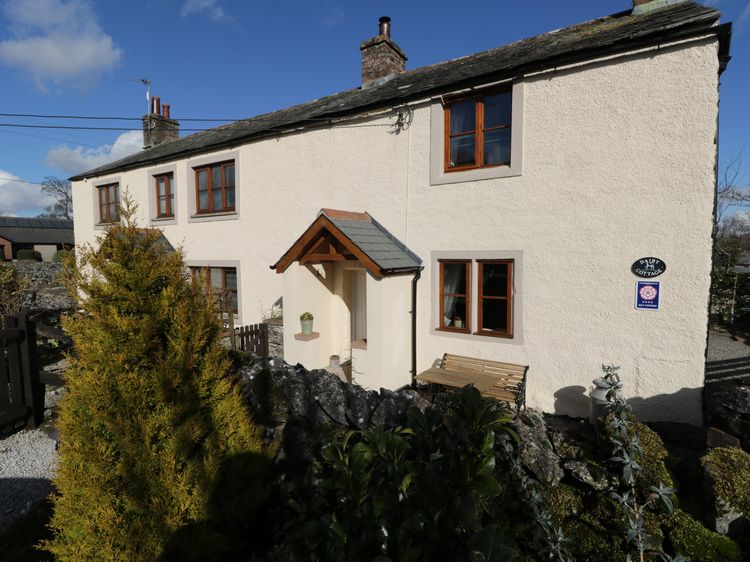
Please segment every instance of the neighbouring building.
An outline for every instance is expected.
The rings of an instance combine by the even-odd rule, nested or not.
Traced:
[[[6,217],[0,217],[0,260],[11,260],[17,257],[18,250],[25,249],[39,251],[44,261],[52,261],[55,251],[72,248],[74,244],[74,235],[73,220],[65,219],[42,218]]]
[[[381,18],[378,36],[362,43],[361,83],[357,88],[178,139],[178,124],[155,98],[144,123],[145,150],[73,178],[76,243],[91,242],[109,222],[118,220],[118,203],[125,191],[139,203],[138,218],[142,225],[160,228],[174,245],[182,244],[188,267],[207,270],[210,284],[228,294],[238,324],[258,322],[283,300],[285,360],[324,368],[333,354],[351,360],[352,380],[366,387],[400,388],[446,352],[529,365],[527,404],[551,412],[583,416],[588,408],[587,390],[603,363],[617,363],[635,410],[646,419],[700,422],[707,328],[716,176],[719,77],[729,60],[730,24],[719,24],[719,11],[690,1],[638,0],[626,11],[439,64],[407,71],[405,53],[393,42],[390,19]],[[657,257],[667,270],[639,291],[631,266],[642,257]],[[299,318],[306,311],[314,316],[312,332],[304,334]]]

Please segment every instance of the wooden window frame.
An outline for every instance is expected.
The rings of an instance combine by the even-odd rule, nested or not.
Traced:
[[[231,212],[236,210],[236,200],[237,178],[235,173],[235,203],[232,207],[227,206],[227,186],[225,169],[231,166],[236,169],[234,160],[220,162],[204,165],[193,168],[195,176],[195,203],[197,215],[226,212]],[[221,187],[222,207],[217,209],[213,207],[213,193],[216,189],[213,185],[213,169],[220,166],[221,172]],[[202,209],[200,202],[200,190],[199,173],[204,170],[208,173],[208,209]]]
[[[153,175],[155,185],[156,205],[156,218],[174,218],[174,211],[172,208],[172,204],[171,200],[174,195],[172,190],[173,176],[174,176],[173,172],[168,172],[164,173]],[[166,213],[160,213],[160,200],[159,181],[161,178],[165,178],[165,191]]]
[[[239,286],[237,289],[233,290],[228,289],[226,277],[227,272],[233,272],[238,281],[237,271],[237,267],[207,266],[189,266],[193,279],[197,278],[201,275],[205,275],[205,287],[207,291],[216,290],[211,284],[210,270],[215,269],[221,270],[222,275],[221,278],[222,286],[220,290],[222,294],[234,293],[236,298],[234,299],[238,306],[232,310],[232,314],[236,316],[239,315]]]
[[[471,280],[472,260],[468,259],[438,259],[439,268],[439,320],[437,330],[441,331],[467,334],[471,332],[471,308],[472,304],[471,297]],[[458,328],[444,325],[445,316],[444,311],[445,296],[465,297],[466,301],[466,313],[465,324],[463,328]],[[445,264],[464,264],[466,275],[466,294],[451,293],[447,294],[444,291],[444,276]]]
[[[513,338],[513,290],[514,260],[510,259],[478,259],[477,290],[477,314],[478,318],[477,331],[473,334],[478,335],[496,337],[509,338]],[[506,295],[505,297],[483,295],[483,269],[485,264],[506,264],[508,268]],[[485,299],[490,300],[503,300],[507,301],[506,314],[506,321],[507,331],[502,331],[483,329],[483,302]]]
[[[119,211],[119,183],[117,182],[96,186],[98,193],[97,197],[98,201],[99,224],[106,224],[118,222],[120,220]],[[110,207],[112,203],[110,199],[110,187],[115,187],[116,200],[115,203],[115,212],[113,217],[110,212]]]
[[[483,164],[484,157],[484,134],[489,131],[493,131],[505,129],[511,129],[511,147],[508,154],[512,155],[512,123],[513,119],[512,104],[512,86],[505,87],[467,96],[458,97],[447,100],[444,106],[444,173],[504,166],[510,166],[511,161],[487,165]],[[474,99],[475,105],[475,125],[473,130],[475,145],[474,164],[459,166],[450,166],[450,141],[452,136],[466,136],[470,131],[466,131],[452,135],[450,129],[450,111],[452,105]],[[510,122],[506,125],[484,129],[484,97],[507,92],[511,95],[511,101]]]

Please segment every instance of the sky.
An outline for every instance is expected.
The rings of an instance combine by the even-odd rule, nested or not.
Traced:
[[[0,215],[35,216],[51,203],[38,184],[47,176],[66,178],[142,149],[141,116],[147,111],[146,90],[139,78],[149,78],[152,93],[170,105],[173,119],[239,119],[279,109],[360,85],[360,42],[377,34],[378,17],[385,15],[392,17],[392,37],[408,55],[407,70],[469,54],[631,8],[630,0],[521,1],[475,0],[467,10],[448,0],[293,0],[270,2],[243,0],[0,0],[0,113],[135,118],[131,120],[51,119],[0,115]],[[739,181],[750,185],[750,54],[750,0],[706,0],[722,12],[722,22],[734,22],[730,65],[721,78],[720,168],[744,154]],[[136,130],[82,130],[8,127],[9,124],[124,128]],[[182,130],[217,126],[222,122],[182,121]]]

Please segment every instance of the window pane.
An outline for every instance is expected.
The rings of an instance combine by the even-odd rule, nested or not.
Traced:
[[[107,220],[107,207],[106,203],[100,205],[100,222],[103,222]]]
[[[508,264],[502,264],[484,263],[482,266],[482,292],[483,296],[494,296],[507,297]]]
[[[208,190],[208,171],[204,169],[198,172],[198,190]]]
[[[510,161],[510,150],[511,128],[497,130],[484,133],[484,165],[508,164]]]
[[[204,191],[200,192],[199,193],[199,205],[200,209],[204,210],[208,209],[208,192]]]
[[[229,166],[225,166],[224,171],[225,179],[227,187],[235,185],[235,173],[234,175],[235,170],[234,165]]]
[[[482,324],[481,329],[488,330],[507,332],[507,312],[508,300],[484,299],[482,302]]]
[[[117,208],[115,203],[110,203],[109,208],[109,219],[112,220],[116,220],[118,217]]]
[[[475,109],[476,104],[474,100],[468,100],[450,105],[450,134],[474,131],[476,126]]]
[[[231,311],[236,312],[238,311],[238,297],[236,292],[231,292],[228,294],[229,308]]]
[[[170,214],[174,214],[174,193],[172,192],[169,197],[170,204],[169,206]]]
[[[222,185],[221,178],[221,166],[214,166],[212,169],[212,190],[220,190]]]
[[[159,197],[161,197],[165,195],[166,191],[166,182],[164,177],[161,177],[156,179],[157,187],[157,192]]]
[[[444,326],[448,327],[465,328],[466,326],[466,297],[444,297],[444,305],[443,309],[444,313]]]
[[[164,215],[167,213],[166,202],[166,198],[164,197],[160,197],[159,200],[159,211],[158,211],[160,215]]]
[[[444,268],[443,277],[443,294],[455,294],[466,295],[466,263],[441,263]]]
[[[222,278],[222,270],[219,268],[210,268],[210,282],[211,286],[217,289],[223,289]]]
[[[227,206],[229,208],[234,208],[235,204],[235,189],[232,185],[232,187],[228,187],[226,192]]]
[[[223,208],[222,199],[222,193],[220,187],[214,187],[212,193],[213,205],[213,209],[216,210]]]
[[[511,121],[511,96],[510,92],[505,92],[493,95],[484,97],[484,128],[491,128],[503,125],[510,125]]]
[[[235,290],[236,292],[237,286],[237,277],[236,270],[228,270],[225,272],[226,284],[226,288],[230,290]]]
[[[475,163],[475,138],[473,134],[471,135],[461,136],[450,139],[450,166],[454,167],[458,166],[471,165]]]

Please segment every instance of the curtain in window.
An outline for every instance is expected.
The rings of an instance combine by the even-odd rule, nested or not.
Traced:
[[[465,292],[466,265],[462,263],[444,263],[443,285],[444,299],[444,314],[443,325],[448,326],[452,325],[459,298],[466,299],[455,294]]]

